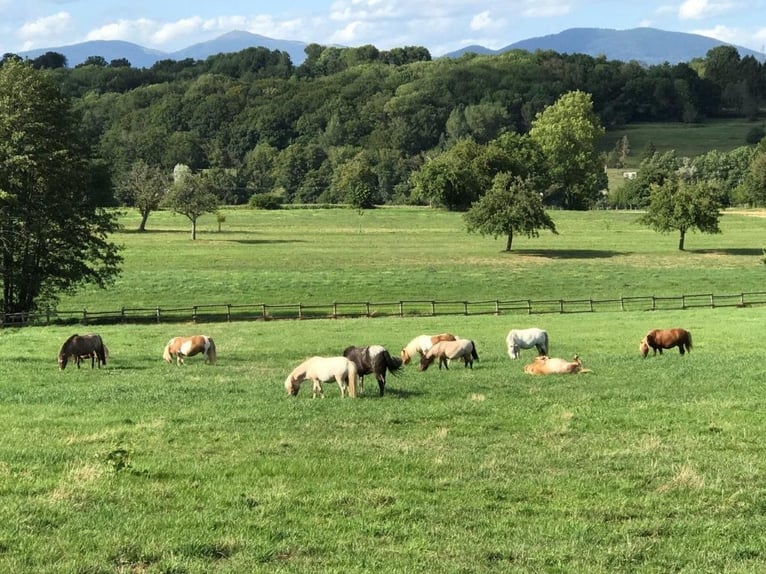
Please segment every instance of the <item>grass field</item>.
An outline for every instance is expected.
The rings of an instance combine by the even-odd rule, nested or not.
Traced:
[[[99,326],[111,355],[106,368],[57,371],[55,356],[71,325],[0,330],[0,405],[0,572],[63,573],[436,572],[758,572],[766,569],[766,459],[763,447],[766,367],[761,352],[766,308],[725,308],[678,311],[475,316]],[[112,292],[86,292],[64,302],[73,305],[174,302],[182,286],[193,284],[200,298],[319,299],[421,295],[475,297],[507,289],[527,296],[630,291],[737,291],[762,288],[762,217],[727,213],[720,236],[691,235],[688,253],[675,253],[675,240],[636,227],[633,213],[554,213],[561,235],[518,240],[518,253],[502,254],[502,242],[463,234],[458,216],[423,210],[386,209],[360,215],[336,210],[263,213],[229,209],[221,234],[212,218],[202,224],[201,240],[190,242],[184,222],[165,213],[150,218],[151,234],[119,233],[126,246],[126,273]],[[472,371],[460,365],[421,372],[412,364],[390,381],[382,398],[371,380],[363,397],[341,401],[337,386],[325,385],[325,399],[312,400],[309,387],[290,399],[282,386],[286,374],[308,354],[337,354],[349,344],[382,344],[395,352],[416,335],[446,331],[475,339],[480,358]],[[533,351],[511,362],[503,342],[508,329],[532,325],[549,330],[552,355],[569,358],[577,352],[593,374],[536,378],[522,373]],[[203,331],[217,341],[219,361],[210,367],[193,357],[181,368],[161,362],[162,347],[171,336]],[[637,342],[651,327],[682,326],[693,332],[694,350],[683,358],[675,350],[642,360]]]

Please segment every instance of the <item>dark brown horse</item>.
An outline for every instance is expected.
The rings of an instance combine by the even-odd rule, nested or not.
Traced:
[[[102,365],[106,365],[106,349],[100,336],[94,333],[81,336],[76,334],[69,337],[63,344],[58,355],[58,365],[61,370],[65,369],[70,357],[74,357],[79,369],[81,357],[85,356],[90,357],[98,362],[98,369]]]
[[[655,356],[658,350],[661,355],[664,349],[669,349],[674,347],[678,347],[680,354],[683,355],[692,349],[692,337],[690,332],[681,328],[674,328],[670,329],[656,329],[649,331],[641,341],[639,347],[641,353],[646,358],[650,349],[652,349]]]
[[[396,375],[403,366],[403,362],[401,358],[391,356],[388,350],[384,347],[380,345],[369,345],[371,346],[359,347],[351,346],[346,348],[343,352],[343,356],[349,359],[356,365],[359,378],[359,386],[363,393],[363,376],[369,374],[374,374],[378,383],[380,396],[384,396],[386,381],[386,373],[389,372]]]

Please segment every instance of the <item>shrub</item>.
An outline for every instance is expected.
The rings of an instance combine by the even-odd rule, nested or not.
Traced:
[[[275,194],[267,193],[255,194],[251,196],[248,203],[251,208],[258,209],[275,210],[281,208],[283,199]]]
[[[748,131],[745,138],[747,144],[757,144],[763,139],[766,134],[766,130],[761,126],[755,126]]]

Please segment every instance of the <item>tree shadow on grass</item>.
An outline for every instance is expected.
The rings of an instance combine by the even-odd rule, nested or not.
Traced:
[[[763,248],[722,248],[718,249],[696,249],[686,250],[687,252],[697,254],[727,255],[742,256],[763,256],[764,252]]]
[[[298,239],[292,240],[258,240],[255,239],[251,240],[230,240],[230,241],[241,244],[250,245],[282,244],[297,243],[306,243],[307,240]]]
[[[630,255],[630,252],[624,252],[609,250],[568,249],[545,250],[535,249],[519,249],[510,251],[511,255],[515,254],[542,257],[550,259],[602,259],[626,255]]]
[[[416,396],[424,395],[424,392],[420,390],[408,389],[399,389],[386,386],[384,398],[388,397],[392,397],[400,399],[407,399]],[[376,387],[374,394],[366,389],[366,396],[376,398],[381,398],[378,393]]]

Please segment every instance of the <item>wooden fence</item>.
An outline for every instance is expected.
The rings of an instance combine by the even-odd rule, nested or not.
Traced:
[[[459,315],[491,315],[600,312],[611,311],[655,311],[726,307],[750,307],[766,305],[766,292],[743,293],[726,295],[702,294],[671,296],[626,296],[610,299],[558,299],[536,300],[527,299],[470,301],[405,300],[392,302],[335,302],[324,304],[304,304],[300,303],[282,304],[212,304],[177,307],[123,308],[112,311],[68,311],[50,310],[39,313],[3,314],[2,326],[73,324],[93,325],[100,324],[174,323],[185,322],[201,323],[264,320],[295,320],[336,318],[413,317]]]

